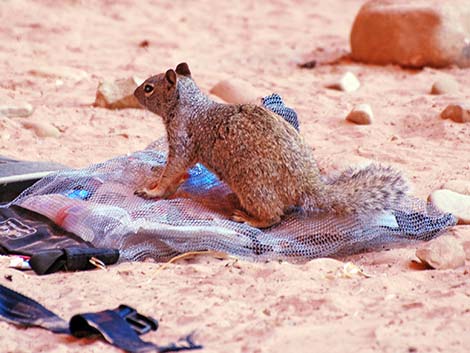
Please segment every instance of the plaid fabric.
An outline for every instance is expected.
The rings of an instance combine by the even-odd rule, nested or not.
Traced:
[[[264,107],[268,109],[282,117],[288,122],[295,127],[296,130],[299,131],[299,124],[297,114],[292,108],[286,106],[283,101],[280,95],[274,93],[269,96],[262,98],[262,103]]]

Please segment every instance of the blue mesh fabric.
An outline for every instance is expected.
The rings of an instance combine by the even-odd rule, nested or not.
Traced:
[[[286,106],[285,105],[280,95],[274,93],[266,97],[262,98],[262,105],[268,109],[284,118],[288,122],[293,125],[298,132],[300,127],[298,119],[297,114],[293,109]]]

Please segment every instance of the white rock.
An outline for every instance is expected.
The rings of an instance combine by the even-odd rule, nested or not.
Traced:
[[[42,66],[29,70],[29,73],[35,76],[58,79],[69,79],[77,82],[83,80],[88,79],[89,77],[88,73],[82,70],[71,67],[65,66]]]
[[[258,90],[248,82],[240,79],[234,78],[230,78],[232,79],[223,80],[217,83],[210,91],[210,93],[220,98],[224,101],[230,103],[238,104],[247,103],[253,103],[258,101],[262,96]]]
[[[461,104],[451,104],[446,107],[441,113],[440,115],[442,119],[449,119],[456,122],[461,123],[466,123],[470,122],[470,105],[463,103]]]
[[[441,94],[454,94],[458,92],[459,90],[459,85],[458,83],[453,77],[449,76],[441,76],[433,83],[430,94],[440,95]]]
[[[52,137],[57,138],[61,136],[61,132],[54,126],[48,123],[42,122],[26,121],[24,121],[20,124],[26,129],[32,130],[38,137]]]
[[[450,1],[434,0],[372,0],[365,3],[361,8],[355,19],[350,35],[351,51],[353,59],[369,63],[380,64],[397,64],[410,67],[421,67],[426,66],[441,67],[455,64],[462,67],[470,67],[470,8],[468,0],[454,0]]]
[[[461,194],[449,190],[443,189],[434,191],[429,197],[429,201],[439,210],[446,213],[451,213],[458,218],[458,224],[470,224],[470,196]]]
[[[33,113],[34,109],[32,105],[28,103],[20,103],[18,104],[12,104],[0,105],[0,116],[11,117],[9,118],[22,117],[27,117],[31,115]]]
[[[339,90],[346,92],[351,92],[355,91],[359,89],[361,84],[357,77],[352,73],[350,72],[346,72],[338,81],[327,84],[327,88]]]
[[[442,189],[445,189],[453,191],[457,193],[463,194],[466,195],[470,195],[470,181],[468,180],[451,180],[447,182],[442,186]]]
[[[356,124],[363,125],[367,125],[372,123],[373,117],[373,113],[371,108],[370,105],[366,104],[361,104],[356,107],[347,115],[346,120],[350,121]]]
[[[125,78],[126,79],[110,80],[104,81],[99,83],[96,95],[94,106],[112,109],[135,108],[142,108],[142,107],[134,95],[135,89],[144,81],[135,77]]]
[[[432,240],[427,243],[423,244],[420,248],[416,250],[416,256],[424,263],[435,269],[454,269],[465,265],[466,254],[462,245],[454,238],[450,236],[443,236]]]

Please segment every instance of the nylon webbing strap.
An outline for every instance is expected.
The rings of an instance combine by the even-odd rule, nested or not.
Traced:
[[[53,273],[61,270],[70,271],[88,270],[96,267],[89,261],[93,258],[97,259],[105,265],[115,264],[119,258],[119,251],[115,249],[97,248],[69,247],[71,248],[40,250],[33,254],[29,262],[36,274],[41,275]]]
[[[40,327],[56,333],[69,333],[68,323],[54,313],[50,311],[40,304],[33,300],[2,285],[0,285],[0,318],[11,323],[29,327],[34,326]]]
[[[37,302],[0,284],[0,319],[18,325],[29,327],[40,327],[56,333],[70,334],[76,337],[102,337],[109,343],[126,351],[135,353],[152,352],[173,352],[198,349],[203,347],[194,343],[190,334],[177,343],[172,343],[166,346],[160,346],[142,340],[138,335],[157,330],[158,322],[152,318],[139,314],[131,307],[122,305],[115,309],[92,313],[79,314],[72,317],[69,323],[64,320]]]

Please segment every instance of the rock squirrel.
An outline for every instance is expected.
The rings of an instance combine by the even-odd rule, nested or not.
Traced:
[[[188,65],[182,62],[175,68],[149,78],[136,89],[134,95],[143,106],[162,117],[167,133],[169,151],[165,168],[156,186],[137,190],[135,194],[148,198],[166,198],[174,194],[187,175],[187,170],[198,162],[203,164],[229,186],[238,199],[240,206],[231,216],[234,221],[245,222],[254,227],[265,228],[279,223],[283,214],[292,207],[299,206],[306,212],[335,212],[339,214],[355,213],[359,214],[396,208],[403,202],[407,191],[407,185],[400,173],[388,167],[373,164],[362,169],[349,169],[333,177],[322,177],[311,150],[297,131],[281,117],[260,106],[253,104],[224,104],[213,101],[201,91],[192,78]]]

